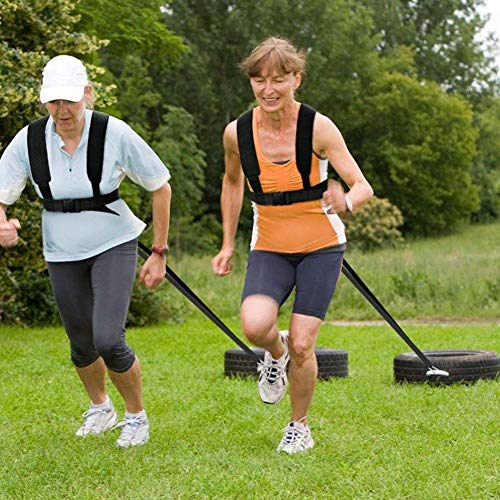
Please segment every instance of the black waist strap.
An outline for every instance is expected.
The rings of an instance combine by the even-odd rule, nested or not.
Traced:
[[[328,180],[326,180],[308,189],[304,189],[292,191],[261,193],[248,192],[248,196],[250,200],[260,205],[289,205],[295,203],[316,200],[322,198],[323,194],[327,189]]]
[[[42,202],[45,210],[53,212],[76,213],[84,211],[95,211],[111,213],[118,215],[115,211],[109,209],[106,205],[119,199],[120,197],[118,188],[108,194],[96,196],[90,198],[70,199],[62,199],[58,200],[50,199],[43,199]]]

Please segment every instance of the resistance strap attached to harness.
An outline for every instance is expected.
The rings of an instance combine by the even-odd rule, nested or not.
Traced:
[[[301,176],[304,188],[299,190],[264,193],[259,179],[260,169],[255,148],[253,134],[253,110],[249,110],[240,116],[237,121],[237,133],[239,152],[243,171],[252,189],[248,194],[249,199],[260,205],[289,205],[295,203],[320,199],[327,188],[327,180],[321,183],[311,187],[309,178],[311,169],[313,127],[316,111],[308,105],[301,104],[298,117],[297,125],[296,142],[295,146],[297,167]]]
[[[106,206],[120,198],[118,189],[103,195],[100,192],[99,186],[102,176],[105,140],[109,114],[93,111],[91,120],[87,148],[87,174],[92,186],[93,196],[88,198],[66,199],[54,200],[49,185],[51,178],[45,136],[45,132],[48,116],[36,120],[28,125],[28,152],[31,171],[34,181],[38,186],[43,198],[42,202],[45,210],[56,212],[75,213],[85,211],[96,211],[120,215]]]

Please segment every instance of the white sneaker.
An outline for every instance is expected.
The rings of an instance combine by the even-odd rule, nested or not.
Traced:
[[[279,332],[285,348],[285,352],[278,360],[274,360],[269,352],[265,350],[264,360],[259,362],[258,371],[260,374],[258,384],[259,394],[263,402],[270,404],[275,404],[282,400],[286,392],[287,380],[286,367],[289,360],[288,341],[288,331],[281,331]]]
[[[135,417],[131,418],[125,417],[123,421],[116,425],[115,428],[121,427],[121,432],[119,437],[116,441],[116,445],[121,448],[126,448],[132,446],[144,445],[149,440],[149,423],[146,417]]]
[[[112,405],[110,407],[105,409],[99,408],[91,408],[84,413],[83,412],[84,421],[81,427],[76,431],[76,435],[82,437],[88,436],[89,434],[96,435],[100,434],[114,427],[117,421],[117,415]]]
[[[314,441],[312,438],[310,430],[308,425],[300,422],[295,422],[291,421],[283,431],[284,435],[280,443],[277,448],[276,452],[284,452],[289,454],[293,454],[311,449],[314,445]]]

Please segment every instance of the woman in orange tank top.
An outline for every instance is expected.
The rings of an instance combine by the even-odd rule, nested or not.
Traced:
[[[264,360],[259,367],[259,394],[264,402],[274,404],[283,398],[289,381],[292,413],[277,450],[291,454],[309,449],[314,445],[307,419],[307,414],[312,401],[317,373],[315,354],[316,339],[339,275],[346,241],[340,215],[357,210],[372,197],[373,191],[349,151],[339,130],[329,118],[319,113],[314,114],[312,129],[312,150],[310,170],[305,173],[298,167],[296,141],[301,130],[298,126],[302,105],[295,98],[295,90],[299,87],[306,62],[305,56],[285,39],[272,37],[259,44],[240,66],[248,77],[258,105],[251,114],[252,133],[243,141],[237,119],[228,124],[224,132],[225,168],[221,196],[223,227],[223,242],[220,251],[212,260],[213,273],[220,276],[229,275],[244,191],[247,146],[255,151],[255,161],[258,165],[258,194],[254,195],[255,182],[248,178],[254,212],[254,223],[251,247],[241,307],[242,332],[254,344],[265,349]],[[328,161],[350,189],[346,194],[340,183],[330,180],[327,189],[316,196],[303,197],[302,192],[326,182]],[[296,291],[293,310],[287,331],[279,331],[277,320],[279,309],[294,287]]]

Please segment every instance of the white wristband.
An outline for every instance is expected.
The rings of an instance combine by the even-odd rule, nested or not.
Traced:
[[[345,200],[346,206],[349,212],[353,213],[353,205],[351,200],[347,194],[345,196]]]

